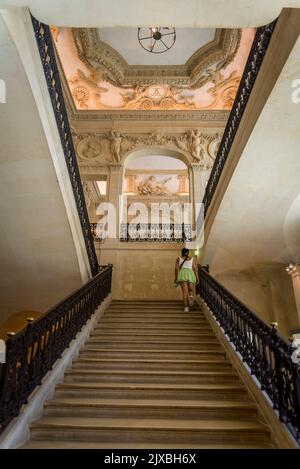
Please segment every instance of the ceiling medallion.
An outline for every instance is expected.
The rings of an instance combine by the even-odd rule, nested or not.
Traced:
[[[151,53],[159,54],[163,53],[167,51],[174,45],[176,38],[176,32],[175,28],[163,27],[143,27],[138,29],[138,40],[141,46],[147,51]]]

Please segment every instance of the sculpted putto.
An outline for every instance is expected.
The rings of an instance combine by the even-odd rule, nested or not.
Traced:
[[[113,160],[115,163],[119,163],[121,159],[121,153],[122,135],[117,131],[111,130],[110,133],[111,147],[111,151],[113,159]]]
[[[205,142],[200,130],[192,130],[184,135],[184,137],[175,137],[174,140],[176,145],[181,149],[185,151],[189,151],[190,154],[195,162],[198,163],[204,158],[204,150],[203,146]]]
[[[190,152],[195,162],[200,162],[203,158],[203,153],[202,142],[203,144],[201,133],[199,130],[192,130],[189,135],[189,140]]]

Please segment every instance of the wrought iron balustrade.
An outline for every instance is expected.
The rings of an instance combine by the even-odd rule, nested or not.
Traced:
[[[265,26],[257,28],[256,34],[248,58],[235,99],[232,109],[230,113],[218,151],[215,160],[206,188],[203,200],[204,208],[204,214],[206,214],[213,197],[233,142],[248,101],[265,55],[276,24],[276,20]]]
[[[199,268],[200,282],[198,288],[198,292],[208,306],[214,316],[247,365],[260,383],[262,390],[266,392],[273,404],[274,409],[278,411],[279,417],[287,426],[300,444],[300,366],[292,360],[293,347],[279,335],[276,329],[263,322],[260,318],[219,283],[203,268]]]
[[[190,224],[158,223],[140,223],[136,224],[130,223],[120,225],[120,241],[129,242],[178,242],[191,241],[192,237],[192,229]]]
[[[8,339],[6,343],[6,362],[0,367],[0,433],[12,419],[18,415],[23,404],[27,402],[28,397],[36,387],[41,384],[42,379],[81,329],[101,302],[107,297],[111,290],[112,265],[99,267],[99,273],[95,276],[82,287],[37,319],[29,323],[27,327]]]
[[[104,238],[104,224],[100,223],[90,223],[90,227],[92,235],[94,240],[98,241],[102,241]]]
[[[72,187],[84,238],[91,269],[93,276],[98,272],[98,263],[91,231],[79,170],[74,147],[68,118],[62,88],[49,26],[40,22],[31,16],[34,31],[46,80],[56,122]]]

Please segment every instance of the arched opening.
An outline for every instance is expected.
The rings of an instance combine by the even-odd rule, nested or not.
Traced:
[[[184,210],[190,201],[190,188],[189,173],[185,156],[175,151],[158,148],[149,148],[133,152],[127,156],[124,162],[124,167],[122,191],[122,225],[131,225],[131,234],[135,233],[134,239],[141,238],[145,240],[151,236],[155,239],[170,239],[174,237],[182,239],[182,227],[185,217]],[[134,232],[137,226],[139,233]],[[128,238],[128,229],[126,235]]]

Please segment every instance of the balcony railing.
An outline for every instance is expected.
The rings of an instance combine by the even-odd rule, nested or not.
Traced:
[[[91,231],[94,241],[103,241],[105,237],[104,232],[104,224],[98,223],[90,223],[90,227]]]
[[[120,241],[129,242],[179,242],[191,241],[192,237],[192,228],[190,224],[159,223],[155,224],[142,223],[138,224],[126,223],[128,224],[121,224],[120,229]]]
[[[198,287],[200,296],[202,297],[217,321],[240,354],[244,362],[249,366],[252,375],[256,377],[260,384],[262,389],[269,397],[282,422],[286,424],[293,435],[300,444],[300,366],[292,358],[294,348],[279,335],[275,327],[271,327],[264,322],[253,312],[212,277],[205,268],[199,268],[200,283]]]
[[[6,363],[0,365],[0,433],[12,419],[18,415],[23,404],[27,402],[28,397],[36,387],[41,384],[42,379],[67,347],[90,317],[101,302],[107,297],[111,290],[112,266],[101,266],[97,275],[78,290],[37,319],[28,323],[27,327],[16,334],[9,337],[6,343]]]

